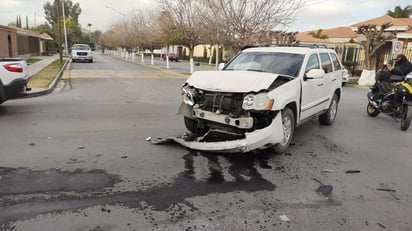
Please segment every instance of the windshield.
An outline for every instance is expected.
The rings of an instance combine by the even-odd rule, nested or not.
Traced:
[[[72,50],[90,50],[91,48],[87,45],[73,45]]]
[[[269,52],[265,53],[259,52],[243,52],[237,56],[234,60],[227,65],[224,70],[237,70],[258,71],[279,74],[297,77],[299,73],[302,63],[304,56],[301,54],[281,53]]]

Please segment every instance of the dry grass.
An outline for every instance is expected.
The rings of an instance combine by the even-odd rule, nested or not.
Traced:
[[[60,64],[60,60],[57,59],[42,70],[30,78],[29,83],[28,81],[28,86],[34,88],[48,88],[49,86],[52,82],[63,66],[65,62],[65,59],[62,64],[61,62]]]

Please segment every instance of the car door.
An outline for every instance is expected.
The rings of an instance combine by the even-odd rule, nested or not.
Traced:
[[[332,95],[331,90],[334,89],[333,86],[334,83],[337,79],[337,75],[336,77],[331,57],[329,52],[323,52],[319,54],[321,62],[322,69],[325,71],[325,75],[323,79],[322,84],[323,84],[321,88],[320,95],[322,108],[324,109],[329,107],[330,98]]]
[[[323,93],[325,90],[324,78],[320,78],[318,79],[303,79],[302,84],[301,107],[301,113],[300,120],[303,120],[317,113],[322,110],[323,98]],[[309,56],[305,69],[305,74],[313,69],[322,69],[321,62],[317,53],[314,53]]]
[[[331,57],[334,69],[332,83],[334,85],[332,90],[335,89],[339,88],[342,84],[344,72],[344,68],[341,63],[339,59],[335,53],[330,53],[330,57]]]

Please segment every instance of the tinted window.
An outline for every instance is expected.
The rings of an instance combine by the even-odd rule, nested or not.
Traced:
[[[331,53],[332,60],[334,67],[335,70],[341,70],[342,68],[342,67],[339,61],[337,56],[335,55],[337,54]]]
[[[320,69],[320,65],[318,57],[316,54],[313,54],[309,57],[308,62],[305,70],[305,74],[306,73],[311,70],[314,69]]]
[[[322,69],[326,72],[324,73],[329,73],[333,71],[332,63],[330,58],[328,54],[326,53],[320,53],[320,57],[322,65]]]

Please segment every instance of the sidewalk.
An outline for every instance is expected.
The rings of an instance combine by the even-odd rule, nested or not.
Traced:
[[[48,56],[34,56],[30,58],[42,59],[41,60],[36,62],[29,65],[28,66],[28,74],[29,78],[30,78],[39,72],[50,64],[54,61],[58,59],[59,59],[59,54],[54,54],[56,55]],[[51,92],[54,88],[61,74],[61,72],[60,72],[53,81],[48,88],[31,88],[31,90],[27,92],[27,97],[38,96],[47,94]],[[65,65],[62,69],[63,70],[65,69]]]
[[[50,64],[57,59],[59,59],[59,55],[57,54],[50,56],[35,56],[30,58],[42,59],[41,60],[29,65],[28,66],[28,73],[29,77],[31,77],[36,74],[44,68]]]

